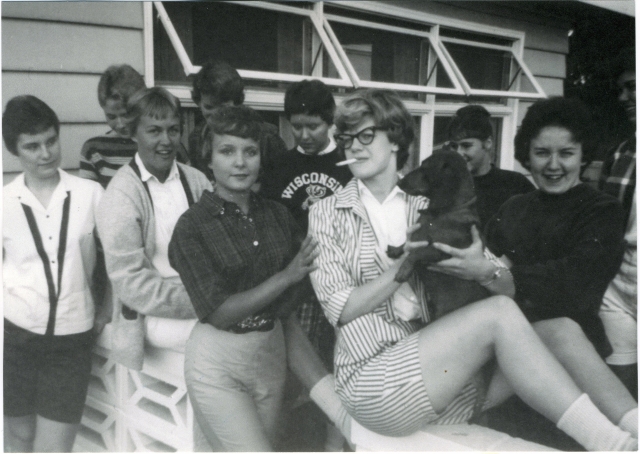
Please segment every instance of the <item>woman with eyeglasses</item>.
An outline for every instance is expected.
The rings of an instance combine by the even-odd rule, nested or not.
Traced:
[[[408,195],[397,187],[398,171],[407,161],[409,148],[414,138],[413,121],[398,95],[382,90],[363,90],[349,95],[338,108],[335,115],[336,141],[343,147],[354,178],[337,194],[319,201],[311,208],[309,233],[317,241],[319,254],[311,278],[319,300],[329,321],[339,329],[335,357],[336,390],[352,417],[369,430],[388,436],[407,436],[430,424],[454,424],[468,421],[477,410],[496,405],[514,393],[589,450],[637,450],[637,427],[633,435],[615,425],[623,415],[637,413],[637,403],[605,390],[591,391],[596,406],[578,385],[585,377],[573,377],[562,364],[574,358],[555,358],[513,300],[515,289],[503,263],[487,251],[483,253],[477,230],[472,231],[482,259],[468,265],[468,277],[484,285],[494,296],[462,308],[434,321],[429,320],[424,291],[416,279],[402,285],[393,279],[410,250],[426,246],[426,242],[411,242],[406,239],[415,229],[420,210],[428,206],[428,199]],[[385,252],[388,246],[404,245],[405,254],[397,260],[389,259]],[[487,362],[494,373],[485,387],[476,378]]]

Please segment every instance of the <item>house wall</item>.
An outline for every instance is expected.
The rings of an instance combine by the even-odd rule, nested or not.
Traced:
[[[3,109],[9,99],[17,95],[30,94],[38,97],[50,105],[61,120],[62,168],[70,170],[78,169],[80,151],[85,140],[97,135],[104,134],[108,129],[97,99],[97,86],[100,75],[109,65],[128,63],[143,75],[144,69],[143,22],[142,2],[2,2],[2,79]],[[9,153],[3,145],[2,161],[5,185],[12,177],[12,173],[20,171],[18,159]]]

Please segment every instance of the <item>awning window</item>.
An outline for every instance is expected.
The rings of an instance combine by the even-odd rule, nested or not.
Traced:
[[[154,2],[158,15],[154,37],[154,56],[155,80],[165,84],[185,84],[186,78],[175,71],[178,61],[186,76],[197,73],[206,60],[212,58],[226,61],[237,69],[243,78],[253,80],[252,85],[267,86],[284,82],[293,82],[314,77],[332,86],[389,88],[402,92],[446,95],[533,99],[545,97],[544,92],[514,48],[512,36],[479,37],[473,41],[473,30],[463,30],[463,36],[441,36],[439,25],[388,19],[379,14],[361,14],[362,18],[350,11],[340,14],[340,8],[332,3],[330,15],[323,12],[323,2],[288,4],[258,1],[244,2],[217,2]]]

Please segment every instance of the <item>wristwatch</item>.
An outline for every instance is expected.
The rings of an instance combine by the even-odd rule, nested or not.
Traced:
[[[480,285],[485,286],[485,287],[490,285],[496,281],[501,275],[503,271],[508,270],[507,268],[497,267],[493,274],[492,275],[489,279],[483,282],[479,282]]]

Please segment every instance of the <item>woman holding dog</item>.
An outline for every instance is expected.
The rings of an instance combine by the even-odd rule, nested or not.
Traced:
[[[428,205],[427,199],[405,195],[397,186],[397,170],[405,164],[414,135],[412,118],[397,95],[381,90],[357,91],[346,98],[336,112],[337,141],[344,149],[354,177],[342,191],[315,204],[310,212],[310,234],[318,243],[319,254],[310,277],[327,317],[339,330],[335,359],[336,389],[350,413],[360,424],[378,433],[395,436],[409,435],[428,424],[452,424],[469,420],[476,406],[486,408],[495,405],[514,393],[590,450],[637,450],[637,404],[615,377],[608,377],[606,365],[584,377],[572,367],[577,355],[588,355],[593,363],[602,362],[584,337],[572,340],[576,351],[557,358],[551,354],[539,336],[553,322],[539,322],[533,327],[512,299],[517,292],[513,279],[503,263],[482,248],[478,233],[474,228],[473,254],[466,250],[467,260],[455,257],[442,263],[442,267],[482,283],[494,296],[459,309],[435,321],[429,321],[420,285],[403,286],[393,279],[409,251],[427,244],[406,241],[421,208]],[[494,359],[497,366],[486,390],[486,400],[478,399],[480,391],[474,380],[484,365]],[[398,246],[404,244],[405,254],[395,262],[387,258],[385,252],[387,245]]]

